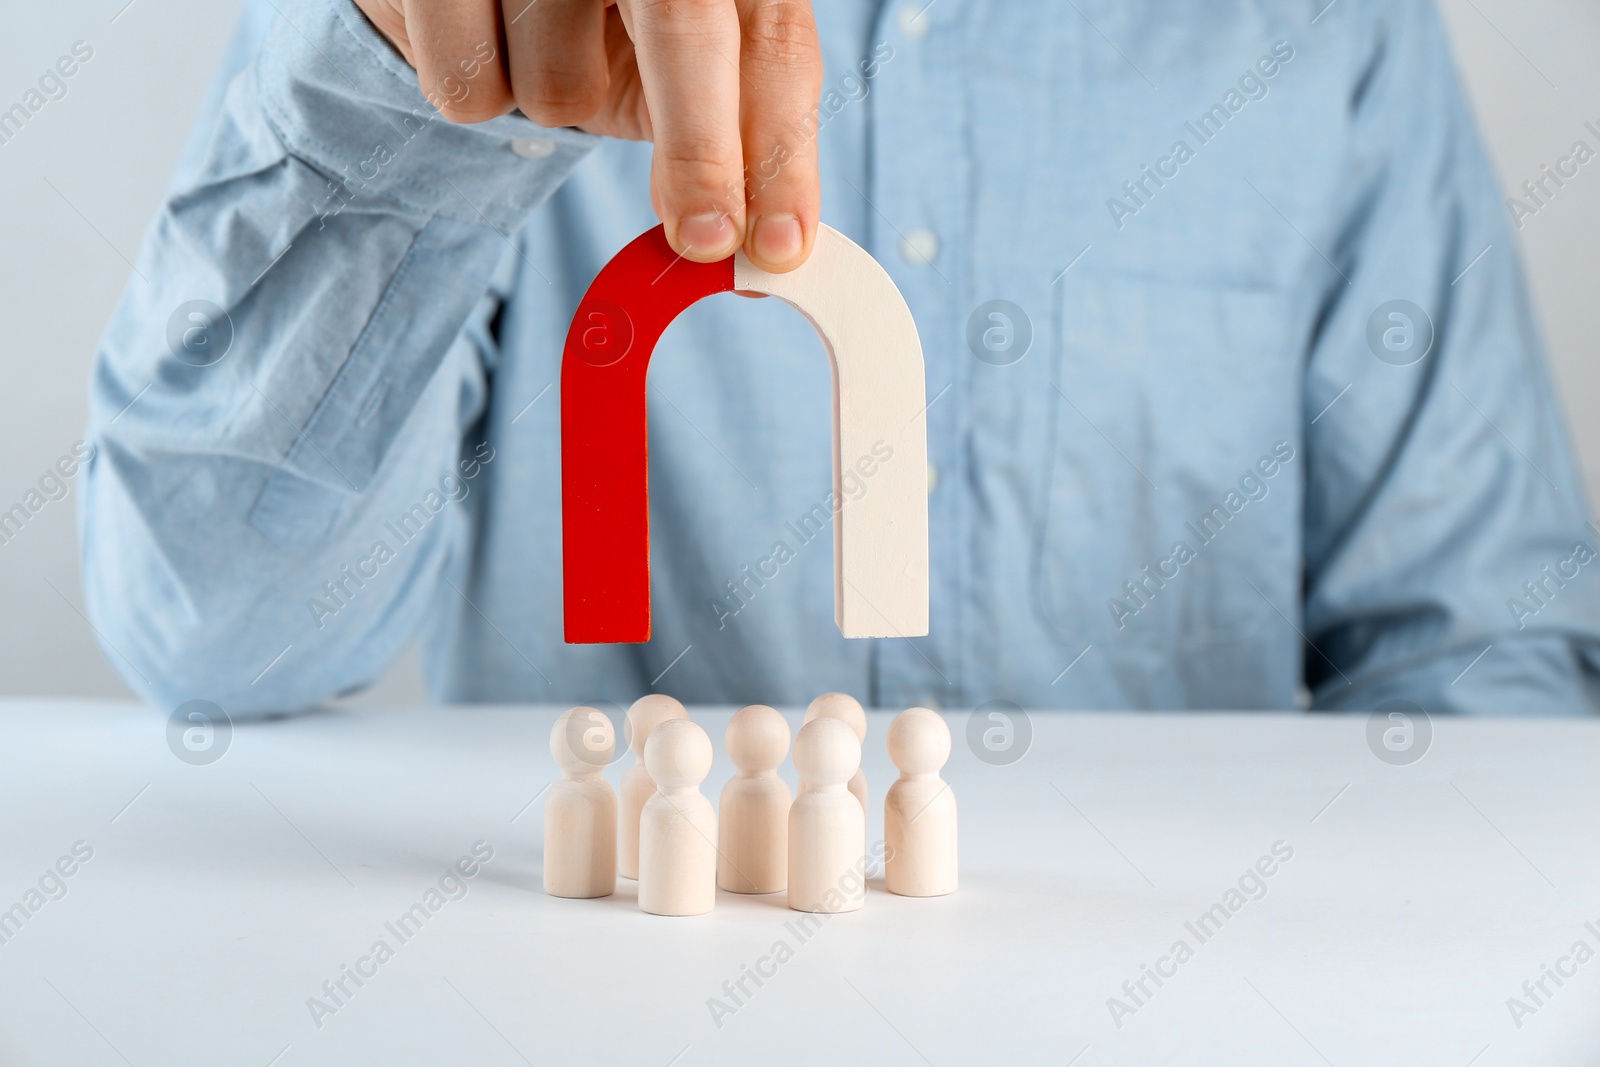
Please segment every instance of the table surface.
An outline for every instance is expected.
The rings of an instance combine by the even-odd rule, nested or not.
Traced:
[[[1436,719],[1424,758],[1399,767],[1374,756],[1364,716],[1033,713],[1028,751],[1009,766],[980,761],[967,743],[967,715],[948,713],[956,747],[945,773],[959,799],[961,889],[945,899],[896,898],[875,881],[862,911],[829,917],[806,937],[782,898],[722,894],[708,916],[664,919],[639,912],[632,881],[599,901],[554,900],[541,892],[542,792],[556,774],[547,746],[553,707],[338,710],[236,725],[222,759],[199,767],[174,757],[163,714],[131,704],[0,702],[4,831],[0,838],[0,907],[29,911],[0,947],[0,1063],[49,1065],[558,1064],[1119,1064],[1424,1065],[1593,1064],[1600,1045],[1600,962],[1570,956],[1576,941],[1600,951],[1600,721]],[[883,791],[894,776],[882,745],[889,715],[872,713],[866,751],[870,839],[881,839]],[[715,798],[733,770],[720,745],[729,709],[691,709],[718,744],[706,794]],[[493,856],[459,885],[442,874],[477,844]],[[417,903],[437,909],[402,941],[392,925]],[[371,975],[332,1000],[322,988],[357,966]],[[1259,881],[1246,876],[1273,848],[1293,853]],[[1546,966],[1577,974],[1533,991]],[[1199,917],[1220,903],[1228,917],[1197,930]]]

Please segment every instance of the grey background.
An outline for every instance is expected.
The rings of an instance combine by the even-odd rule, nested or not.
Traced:
[[[13,6],[0,39],[0,110],[12,105],[73,43],[83,39],[95,54],[68,82],[68,96],[47,104],[0,152],[0,368],[0,510],[17,501],[81,436],[86,420],[86,379],[94,348],[127,277],[134,256],[236,17],[238,4],[177,0],[96,0],[81,4]],[[1600,8],[1573,1],[1533,4],[1504,0],[1440,0],[1459,62],[1503,188],[1514,191],[1582,137],[1595,145],[1583,122],[1600,120]],[[70,497],[45,507],[0,553],[0,695],[127,696],[129,691],[101,657],[84,617],[78,572],[75,480]],[[1592,340],[1600,331],[1592,255],[1600,240],[1600,160],[1585,167],[1517,235],[1592,501],[1600,484],[1600,427],[1588,415],[1600,389]],[[414,655],[357,701],[407,703],[425,699]]]

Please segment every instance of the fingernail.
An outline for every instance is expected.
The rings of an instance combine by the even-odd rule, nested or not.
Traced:
[[[760,217],[755,224],[753,246],[756,255],[769,264],[780,265],[788,263],[801,253],[803,245],[803,235],[800,223],[796,216],[789,214],[775,214]]]
[[[736,231],[731,219],[726,213],[709,213],[686,217],[679,222],[679,240],[685,247],[685,252],[704,256],[732,254],[736,240]]]

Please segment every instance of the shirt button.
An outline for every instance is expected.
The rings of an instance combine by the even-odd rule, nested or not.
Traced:
[[[937,467],[930,461],[927,467],[927,490],[930,495],[936,490],[939,479],[939,472]]]
[[[553,141],[541,138],[517,138],[510,142],[511,151],[520,157],[528,159],[539,159],[546,158],[554,153],[556,146]]]
[[[900,248],[901,255],[908,262],[916,264],[929,264],[939,253],[939,242],[937,237],[931,230],[916,228],[904,233]]]
[[[927,7],[912,1],[902,6],[896,14],[896,24],[901,33],[910,40],[921,40],[929,30],[929,20],[926,13]]]

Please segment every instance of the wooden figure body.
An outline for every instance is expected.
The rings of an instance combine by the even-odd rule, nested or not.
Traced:
[[[650,694],[636,700],[627,713],[625,735],[636,758],[634,764],[625,772],[621,787],[617,840],[618,846],[618,873],[625,878],[637,878],[639,867],[639,837],[640,815],[645,804],[656,792],[656,785],[647,770],[644,755],[649,736],[662,721],[687,718],[687,712],[679,701],[664,694]]]
[[[957,804],[952,790],[939,774],[951,752],[951,734],[942,716],[926,708],[915,707],[898,714],[888,730],[887,745],[891,759],[902,773],[885,797],[885,886],[890,892],[905,896],[940,896],[956,891],[958,880],[957,843]]]
[[[728,891],[749,894],[775,893],[786,888],[788,818],[792,798],[787,784],[775,773],[790,749],[790,728],[780,713],[764,704],[744,707],[731,718],[725,733],[725,750],[740,772],[726,784],[721,795],[718,814],[719,837],[718,886]]]
[[[615,749],[614,726],[602,711],[589,707],[574,707],[557,718],[550,736],[550,751],[564,776],[550,787],[544,809],[544,889],[553,897],[590,898],[608,896],[615,891],[616,863],[617,795],[602,774]]]
[[[794,741],[794,762],[799,778],[799,793],[790,808],[788,842],[788,907],[799,911],[837,913],[862,908],[866,889],[865,812],[845,786],[859,765],[861,749],[853,731],[841,720],[821,716],[801,728]]]
[[[645,803],[640,819],[639,906],[646,912],[661,915],[699,915],[715,907],[717,867],[717,815],[709,800],[700,793],[699,786],[709,772],[713,757],[711,741],[699,725],[686,719],[669,719],[657,725],[645,746],[645,762],[658,791]]]
[[[867,732],[867,719],[861,704],[851,695],[840,692],[828,692],[817,697],[807,706],[803,722],[808,723],[821,716],[837,718],[846,723],[856,735],[858,742],[864,746]],[[849,791],[859,800],[865,812],[867,805],[868,786],[864,771],[858,767],[848,783]]]

